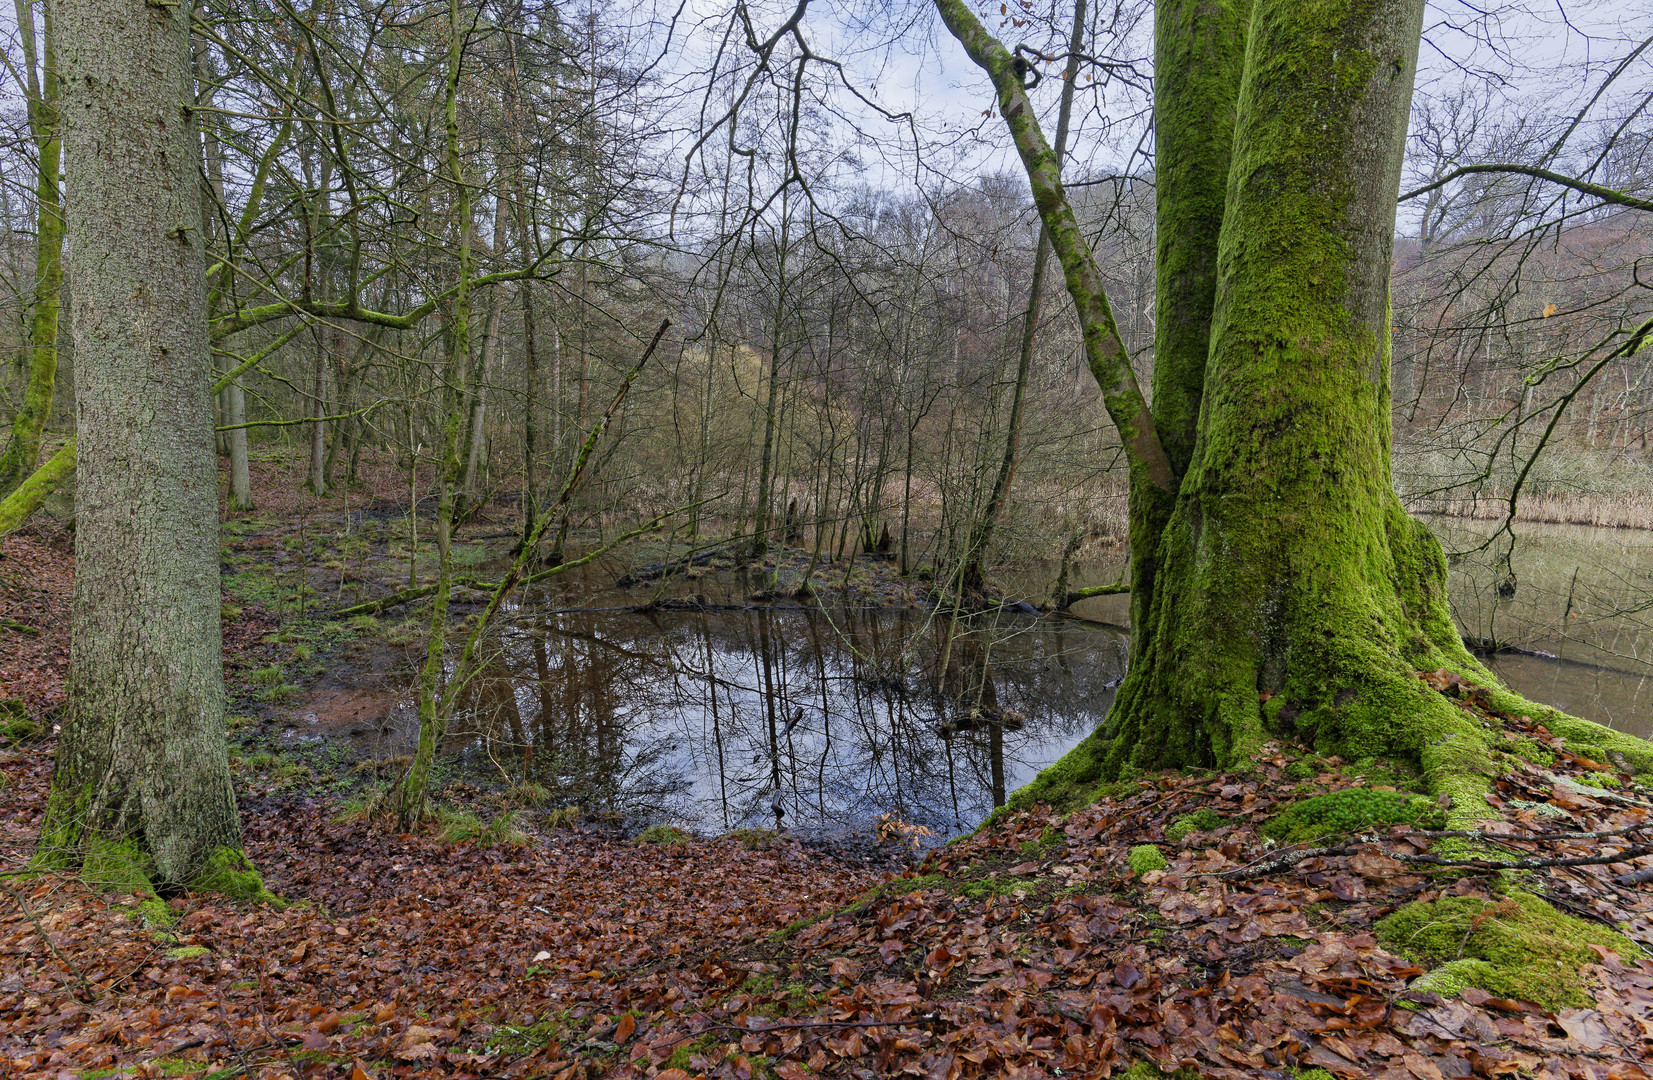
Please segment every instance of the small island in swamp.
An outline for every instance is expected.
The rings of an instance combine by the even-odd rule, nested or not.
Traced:
[[[19,0],[0,57],[15,120],[0,135],[5,246],[0,353],[0,930],[0,1074],[58,1078],[712,1078],[1635,1080],[1653,1071],[1653,474],[1647,439],[1653,196],[1647,21],[1609,2],[1426,15],[1423,0],[999,4],[662,6],[420,0],[378,6]]]

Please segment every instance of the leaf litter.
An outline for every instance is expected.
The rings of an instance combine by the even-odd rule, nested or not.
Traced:
[[[1584,972],[1595,1006],[1552,1011],[1469,987],[1456,999],[1407,990],[1423,969],[1381,947],[1371,926],[1400,905],[1447,895],[1494,897],[1493,877],[1472,867],[1445,872],[1406,861],[1441,840],[1404,825],[1262,877],[1224,877],[1274,850],[1258,829],[1290,796],[1290,751],[1273,746],[1251,776],[1164,774],[1064,817],[1039,808],[947,845],[898,878],[847,867],[789,841],[754,848],[730,839],[642,846],[570,830],[549,831],[520,846],[482,847],[337,820],[335,806],[294,796],[244,802],[249,850],[274,892],[299,902],[281,912],[190,894],[170,901],[179,921],[166,936],[136,924],[134,897],[99,895],[66,877],[13,878],[33,917],[13,903],[0,919],[0,1059],[22,1075],[119,1075],[663,1077],[1110,1076],[1137,1060],[1214,1077],[1287,1077],[1315,1067],[1342,1078],[1644,1077],[1653,1049],[1653,962],[1600,948]],[[1487,825],[1505,852],[1588,857],[1629,850],[1651,810],[1632,785],[1614,791],[1556,782],[1594,770],[1559,757],[1548,767],[1519,763],[1498,781],[1495,802],[1522,807]],[[1647,859],[1532,869],[1524,886],[1578,915],[1615,924],[1640,945],[1653,947],[1653,906],[1646,889],[1618,884],[1651,862]],[[43,750],[7,761],[13,814],[1,842],[21,858],[44,801],[50,763]],[[1165,833],[1191,810],[1210,809],[1226,823],[1170,842]],[[1140,843],[1165,850],[1168,865],[1137,877],[1125,858]],[[1361,784],[1326,758],[1315,791]],[[1620,834],[1537,843],[1525,838],[1564,827],[1570,832]],[[1525,737],[1545,742],[1541,725],[1512,720]]]
[[[1597,946],[1582,975],[1594,1004],[1553,1010],[1470,986],[1453,998],[1409,987],[1424,970],[1380,945],[1373,926],[1403,905],[1445,897],[1498,898],[1494,870],[1430,865],[1451,839],[1413,824],[1281,847],[1262,828],[1297,796],[1387,785],[1342,762],[1283,745],[1267,747],[1250,774],[1151,775],[1065,817],[1038,807],[949,844],[898,877],[847,864],[786,838],[755,845],[733,838],[645,845],[547,824],[520,845],[482,847],[340,818],[338,803],[260,788],[241,792],[248,851],[287,909],[252,907],[193,892],[169,900],[177,923],[164,931],[138,923],[138,897],[96,893],[73,877],[24,875],[50,781],[51,742],[0,748],[0,1071],[22,1076],[481,1077],[725,1077],[1110,1077],[1139,1062],[1215,1077],[1295,1077],[1317,1068],[1336,1077],[1636,1080],[1653,1065],[1653,961]],[[1489,799],[1499,816],[1480,825],[1473,860],[1527,863],[1520,886],[1574,917],[1611,925],[1653,954],[1653,857],[1637,854],[1653,830],[1653,795],[1611,764],[1578,755],[1533,720],[1491,714],[1486,696],[1439,672],[1421,678],[1549,762],[1508,758]],[[53,635],[30,646],[42,674],[6,673],[37,716],[61,702],[63,574],[43,593],[10,583],[8,615]],[[13,569],[50,568],[52,553],[13,542]],[[1164,856],[1139,875],[1127,858],[1148,844]],[[879,834],[896,847],[914,839],[892,817]],[[244,666],[257,638],[252,630],[226,649]]]

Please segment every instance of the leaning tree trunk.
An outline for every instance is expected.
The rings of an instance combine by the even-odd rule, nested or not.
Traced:
[[[41,841],[42,859],[62,865],[121,848],[157,880],[259,893],[241,850],[241,831],[225,748],[210,360],[200,230],[199,155],[184,102],[191,102],[188,5],[153,7],[141,0],[59,0],[55,7],[63,85],[63,146],[73,211],[68,217],[67,247],[71,264],[76,397],[79,416],[75,578],[68,717],[62,732]]]

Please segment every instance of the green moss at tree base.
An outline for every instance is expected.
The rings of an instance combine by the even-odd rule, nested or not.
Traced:
[[[1375,928],[1382,944],[1424,966],[1440,969],[1439,979],[1429,988],[1444,994],[1443,986],[1453,986],[1455,993],[1472,984],[1498,996],[1530,1001],[1550,1009],[1591,1004],[1581,975],[1582,966],[1599,960],[1591,945],[1612,949],[1627,961],[1643,957],[1643,951],[1623,935],[1562,913],[1534,895],[1514,893],[1496,902],[1470,897],[1449,897],[1407,905],[1378,922]],[[1462,960],[1479,961],[1475,964],[1455,963]]]
[[[225,846],[214,851],[190,884],[195,890],[218,893],[236,900],[264,902],[282,907],[281,901],[266,889],[260,876],[244,852],[239,848]]]
[[[87,845],[81,864],[81,877],[89,886],[101,892],[139,893],[153,895],[154,864],[152,858],[133,840],[111,841],[94,838]]]

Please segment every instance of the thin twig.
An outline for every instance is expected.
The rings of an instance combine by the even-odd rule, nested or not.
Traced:
[[[77,979],[85,996],[80,999],[84,1005],[96,999],[96,995],[87,979],[82,973],[54,943],[45,929],[22,895],[8,885],[0,883],[0,888],[14,899],[52,953]]]

